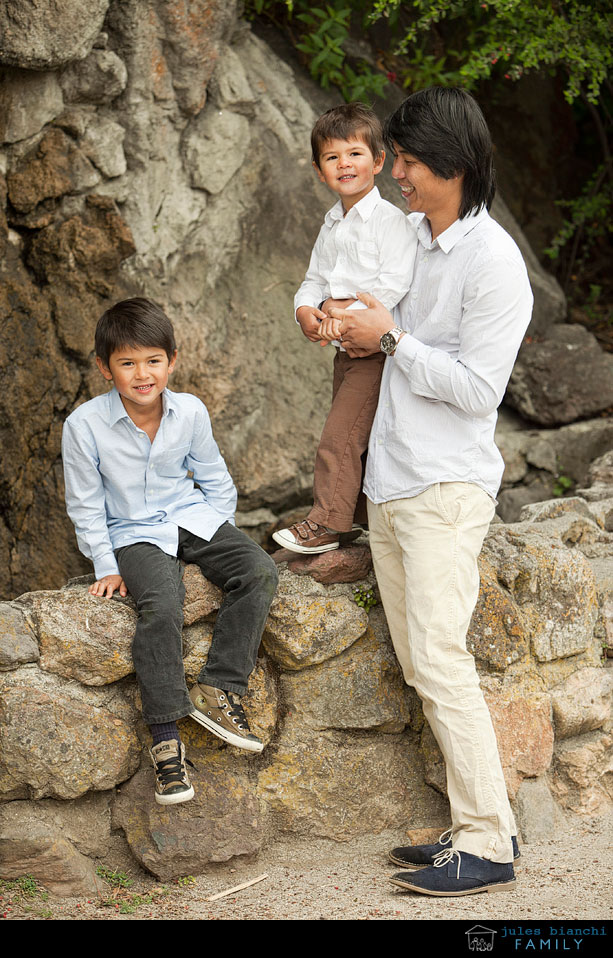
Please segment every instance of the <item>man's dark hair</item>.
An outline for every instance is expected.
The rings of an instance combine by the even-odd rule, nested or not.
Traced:
[[[163,348],[171,362],[176,349],[173,325],[163,311],[156,303],[144,298],[137,297],[119,302],[104,312],[98,322],[95,334],[95,352],[108,369],[110,354],[123,347],[152,347]]]
[[[394,143],[426,165],[438,176],[447,180],[463,173],[462,201],[459,213],[459,219],[485,207],[489,210],[495,194],[495,178],[491,137],[485,120],[477,103],[467,91],[457,88],[432,87],[409,96],[386,121],[384,132],[385,141],[392,150]]]
[[[332,108],[319,117],[311,133],[312,160],[319,167],[320,156],[326,142],[333,139],[348,140],[352,138],[359,138],[363,140],[376,160],[384,149],[383,133],[381,123],[373,111],[360,102],[342,104]]]

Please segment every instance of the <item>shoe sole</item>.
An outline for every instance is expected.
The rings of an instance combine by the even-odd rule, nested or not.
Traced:
[[[420,865],[406,862],[399,858],[393,856],[391,852],[388,853],[388,858],[391,863],[408,871],[419,871],[430,866],[426,864]],[[521,856],[519,856],[513,860],[514,870],[516,871],[522,867],[521,862]],[[430,865],[433,864],[431,861]]]
[[[389,878],[390,883],[407,890],[413,891],[417,893],[438,897],[457,897],[471,895],[481,893],[489,893],[507,890],[517,884],[515,879],[500,883],[477,887],[460,891],[453,891],[449,892],[432,890],[424,888],[396,878]]]
[[[263,751],[264,746],[262,742],[252,742],[241,737],[225,729],[205,716],[198,712],[194,711],[188,716],[204,727],[214,735],[227,743],[244,750],[258,753]]]
[[[158,804],[163,805],[170,805],[182,803],[193,799],[195,794],[193,787],[190,786],[190,788],[184,791],[172,794],[166,795],[155,793],[155,799]]]
[[[282,538],[276,532],[272,534],[273,540],[282,547],[290,551],[301,554],[309,554],[314,555],[336,550],[339,548],[340,542],[330,543],[323,546],[301,546],[294,542],[290,543]]]

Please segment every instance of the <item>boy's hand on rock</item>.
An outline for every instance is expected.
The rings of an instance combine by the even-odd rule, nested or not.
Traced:
[[[127,588],[121,575],[108,575],[97,581],[90,586],[88,590],[90,594],[97,596],[111,598],[114,592],[118,590],[121,596],[125,597],[128,592]]]
[[[326,319],[326,314],[317,308],[308,306],[301,306],[296,312],[296,318],[306,338],[313,342],[318,342],[320,339],[320,329],[321,321]]]

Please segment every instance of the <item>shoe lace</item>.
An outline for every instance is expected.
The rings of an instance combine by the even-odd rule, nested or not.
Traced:
[[[461,855],[458,850],[452,848],[443,850],[434,856],[433,865],[435,867],[442,867],[449,863],[457,856],[457,868],[456,879],[460,878]]]
[[[249,725],[239,698],[230,692],[226,692],[226,694],[228,701],[232,706],[232,708],[228,710],[227,714],[232,720],[233,724],[237,725],[239,730],[248,733],[250,732]]]
[[[438,839],[438,843],[442,845],[446,845],[450,843],[452,839],[452,832],[454,831],[450,828],[442,833]]]
[[[183,783],[185,773],[183,767],[184,763],[193,768],[195,767],[191,761],[187,758],[181,759],[181,754],[176,755],[156,762],[156,773],[159,780],[164,787],[175,783],[179,784]]]

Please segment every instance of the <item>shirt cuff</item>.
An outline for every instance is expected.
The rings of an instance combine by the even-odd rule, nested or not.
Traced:
[[[409,370],[420,353],[425,353],[430,349],[406,331],[398,343],[393,355],[393,358],[399,361],[404,369]]]
[[[115,575],[120,575],[119,568],[113,554],[111,553],[104,556],[99,559],[94,561],[94,571],[97,582],[106,576]]]

